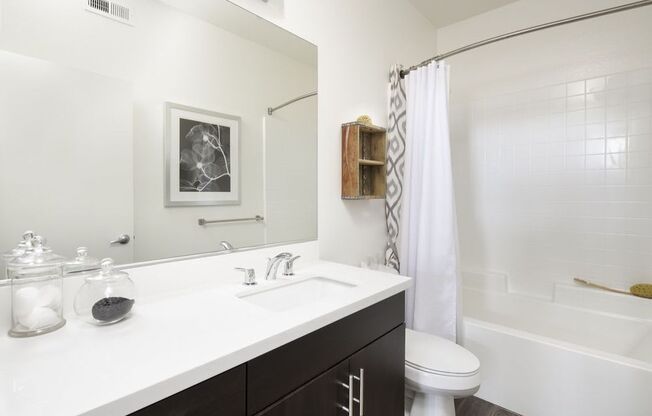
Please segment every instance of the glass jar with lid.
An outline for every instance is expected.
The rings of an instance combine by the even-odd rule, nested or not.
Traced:
[[[113,259],[106,258],[101,261],[101,270],[88,276],[76,296],[74,303],[74,311],[84,320],[97,325],[106,325],[118,322],[129,316],[135,303],[136,293],[135,285],[127,273],[115,269]]]
[[[7,278],[7,271],[6,269],[9,262],[15,258],[20,256],[24,254],[31,245],[30,240],[36,235],[31,231],[26,231],[23,235],[23,240],[18,243],[18,245],[10,250],[3,253],[0,262],[0,281]]]
[[[12,308],[12,326],[8,334],[13,337],[25,337],[39,335],[51,332],[64,326],[66,321],[63,317],[62,299],[63,285],[63,265],[66,259],[54,253],[44,245],[44,240],[39,236],[33,236],[29,242],[29,246],[24,253],[10,260],[7,266],[7,275],[11,282]]]
[[[74,259],[66,263],[64,267],[64,275],[73,274],[77,276],[88,275],[97,271],[100,267],[100,260],[94,257],[88,256],[88,249],[85,247],[78,247],[76,251],[76,255]]]

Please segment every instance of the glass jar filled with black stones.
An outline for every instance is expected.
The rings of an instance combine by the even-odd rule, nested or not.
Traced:
[[[127,273],[114,269],[114,261],[108,257],[101,261],[101,270],[97,273],[86,277],[85,282],[77,294],[74,303],[75,312],[81,317],[91,323],[98,325],[107,325],[121,321],[129,315],[135,303],[136,292],[135,285]]]

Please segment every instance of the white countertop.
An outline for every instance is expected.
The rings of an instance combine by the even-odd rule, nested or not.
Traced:
[[[411,285],[408,278],[332,263],[319,261],[296,268],[297,277],[325,276],[357,285],[340,296],[282,312],[271,312],[238,298],[234,295],[247,290],[237,272],[203,286],[148,298],[137,303],[132,317],[116,325],[103,327],[93,326],[69,315],[67,325],[58,331],[34,338],[16,339],[0,334],[0,415],[13,416],[105,415],[114,416],[130,413],[236,366],[402,291]],[[259,272],[259,286],[283,284],[284,279],[266,282]]]

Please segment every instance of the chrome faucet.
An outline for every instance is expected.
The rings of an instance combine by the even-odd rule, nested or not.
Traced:
[[[276,280],[277,276],[277,271],[279,266],[282,261],[287,259],[292,258],[292,253],[282,252],[274,257],[268,259],[265,276],[265,280]]]
[[[283,275],[286,276],[294,276],[294,268],[293,270],[294,263],[297,259],[301,257],[302,256],[293,256],[295,257],[287,258],[285,262]]]

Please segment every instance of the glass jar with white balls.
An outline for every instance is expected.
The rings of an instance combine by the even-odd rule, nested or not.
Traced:
[[[75,297],[74,305],[75,313],[88,322],[98,325],[106,325],[118,322],[130,315],[135,302],[136,292],[135,285],[127,273],[114,269],[114,261],[110,258],[105,258],[100,262],[101,270],[97,273],[87,276],[85,282]]]
[[[66,322],[63,316],[62,300],[63,282],[63,267],[65,258],[54,253],[48,248],[44,246],[44,240],[39,236],[34,236],[31,240],[28,249],[21,255],[10,260],[7,266],[7,277],[11,280],[12,296],[12,326],[8,334],[13,337],[27,337],[49,333],[64,326]]]
[[[0,281],[7,278],[7,271],[6,269],[9,262],[15,258],[20,256],[24,254],[31,246],[31,239],[35,236],[34,232],[30,231],[26,231],[23,235],[23,240],[19,242],[16,247],[2,254],[0,265],[1,268],[0,273]]]

